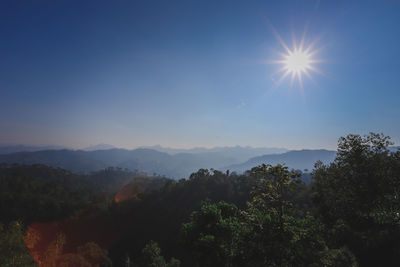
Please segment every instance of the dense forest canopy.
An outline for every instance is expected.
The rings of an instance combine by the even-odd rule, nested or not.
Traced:
[[[266,162],[240,174],[234,172],[203,169],[191,174],[188,178],[177,181],[156,176],[147,177],[142,174],[118,168],[109,168],[89,174],[76,174],[63,169],[39,165],[0,164],[0,266],[261,266],[396,266],[400,260],[400,150],[394,152],[389,149],[392,144],[387,136],[372,133],[368,136],[350,135],[340,138],[335,160],[328,164],[317,161],[308,184],[299,178],[302,174],[281,164],[273,165]]]

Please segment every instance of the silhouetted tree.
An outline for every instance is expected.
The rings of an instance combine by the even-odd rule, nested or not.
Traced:
[[[334,162],[327,166],[320,162],[316,164],[313,176],[315,180],[313,187],[313,198],[318,210],[318,214],[329,229],[330,239],[334,246],[341,246],[346,245],[354,252],[362,266],[398,266],[400,259],[400,152],[393,153],[389,151],[390,138],[381,134],[372,133],[364,137],[352,134],[339,139],[337,156]]]

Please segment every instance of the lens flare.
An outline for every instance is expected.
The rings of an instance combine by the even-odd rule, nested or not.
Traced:
[[[285,57],[285,67],[288,71],[298,73],[306,70],[309,68],[312,61],[309,54],[306,53],[302,51],[293,51],[295,52],[291,53]]]
[[[315,41],[306,47],[304,46],[305,40],[304,34],[299,44],[298,45],[294,38],[293,43],[293,48],[291,49],[289,48],[276,31],[274,31],[276,37],[285,51],[284,53],[279,53],[282,59],[278,60],[273,60],[272,63],[281,65],[282,67],[277,71],[271,75],[271,79],[276,80],[272,77],[278,73],[283,73],[277,81],[278,86],[287,76],[291,75],[291,84],[293,85],[294,81],[297,79],[301,88],[303,89],[303,74],[312,80],[310,72],[322,73],[319,69],[315,67],[315,64],[322,61],[316,59],[315,56],[320,50],[314,49]]]

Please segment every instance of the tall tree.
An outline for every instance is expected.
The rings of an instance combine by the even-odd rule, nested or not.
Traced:
[[[200,266],[232,266],[238,251],[239,238],[242,230],[242,226],[239,220],[239,210],[234,204],[230,204],[222,201],[217,203],[212,203],[208,200],[203,202],[200,210],[192,213],[190,218],[190,222],[183,224],[181,233],[184,243],[193,253],[196,260]]]
[[[317,162],[314,172],[313,198],[320,217],[330,230],[331,238],[333,245],[338,246],[346,245],[354,252],[362,266],[397,266],[400,259],[400,151],[390,152],[389,147],[392,143],[389,137],[382,134],[372,133],[366,137],[351,134],[339,139],[337,156],[334,162],[327,166]]]

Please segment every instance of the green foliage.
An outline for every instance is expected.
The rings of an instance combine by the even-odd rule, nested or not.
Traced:
[[[27,224],[34,221],[49,221],[64,218],[71,215],[79,209],[88,205],[97,194],[93,190],[88,182],[74,174],[65,170],[53,168],[42,165],[34,165],[30,166],[24,165],[12,165],[2,164],[0,167],[0,222],[9,222],[15,220],[20,220]]]
[[[372,133],[364,137],[357,135],[350,135],[340,138],[338,146],[338,153],[335,162],[327,166],[317,162],[313,175],[315,180],[313,187],[313,197],[318,214],[329,229],[333,246],[340,246],[347,245],[352,252],[354,252],[362,266],[396,266],[400,260],[399,254],[400,248],[400,194],[400,152],[391,153],[387,147],[392,144],[389,137],[379,134]]]
[[[198,261],[200,266],[220,266],[231,265],[239,247],[237,247],[242,226],[239,221],[239,212],[237,206],[222,201],[214,204],[208,200],[202,203],[200,211],[196,211],[191,214],[189,223],[182,224],[182,237],[184,244],[194,252],[196,260]]]
[[[293,217],[293,206],[289,197],[292,191],[295,191],[300,182],[295,178],[300,177],[298,173],[289,170],[285,167],[281,165],[272,166],[263,164],[252,169],[250,173],[259,179],[253,194],[253,199],[248,205],[247,210],[243,212],[244,218],[244,232],[241,247],[242,245],[241,265],[250,266],[317,266],[321,263],[322,257],[322,252],[329,250],[323,237],[323,225],[310,215],[302,217]]]
[[[249,173],[258,180],[252,193],[253,197],[246,210],[241,211],[234,205],[223,202],[213,204],[209,201],[203,202],[200,210],[193,212],[188,223],[182,225],[182,235],[185,245],[191,249],[194,255],[198,266],[321,266],[324,262],[326,266],[340,266],[341,260],[351,267],[352,261],[333,251],[330,251],[323,236],[324,228],[322,224],[313,217],[309,215],[302,217],[294,217],[290,200],[290,192],[294,191],[299,183],[296,179],[299,175],[280,165],[274,166],[264,164],[254,168]]]
[[[357,267],[358,265],[357,261],[355,257],[351,251],[346,247],[344,247],[337,249],[333,249],[327,250],[322,252],[321,258],[321,262],[320,266],[342,267]]]
[[[146,189],[157,189],[163,186],[169,180],[162,178],[155,178],[151,177],[145,178],[137,178],[135,173],[118,168],[110,168],[87,175],[78,175],[59,168],[55,168],[37,164],[36,165],[0,164],[0,222],[7,223],[11,221],[18,220],[22,221],[27,225],[32,222],[60,220],[72,216],[82,209],[90,207],[94,209],[107,210],[115,193],[124,185],[131,181],[140,179],[142,183],[146,185]]]
[[[139,266],[144,267],[179,267],[180,265],[180,261],[174,258],[171,259],[168,263],[161,254],[161,250],[156,242],[155,242],[151,240],[142,250],[141,260],[139,264]]]
[[[277,212],[282,216],[283,216],[286,209],[291,209],[293,204],[289,200],[290,193],[296,190],[296,187],[301,181],[294,179],[300,177],[300,173],[292,171],[288,171],[288,168],[279,164],[274,166],[263,164],[262,165],[255,167],[250,170],[250,175],[256,178],[257,183],[255,188],[252,192],[253,197],[252,202],[249,203],[251,208],[265,209],[270,211]]]
[[[36,266],[36,265],[27,248],[24,241],[24,230],[22,225],[18,222],[12,222],[7,225],[0,224],[0,266],[9,267],[23,267]]]

